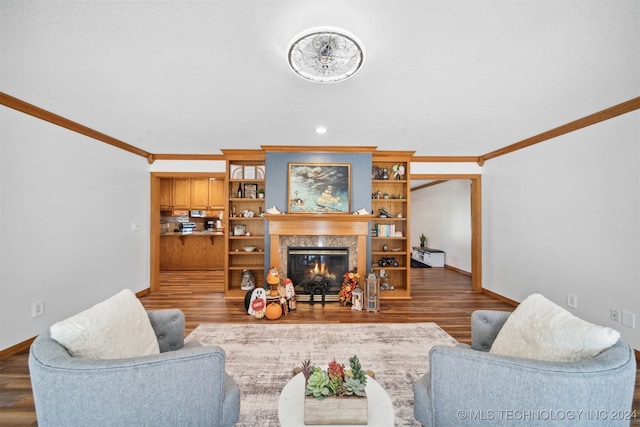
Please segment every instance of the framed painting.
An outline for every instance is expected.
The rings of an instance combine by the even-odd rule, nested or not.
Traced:
[[[230,174],[230,179],[243,179],[243,166],[241,165],[234,164],[230,164],[229,168]]]
[[[351,209],[351,169],[350,164],[318,163],[289,163],[288,178],[288,211],[292,213],[350,213]]]
[[[244,184],[244,198],[257,198],[257,184]]]
[[[256,166],[252,165],[250,166],[244,166],[243,170],[244,174],[244,179],[256,179]]]

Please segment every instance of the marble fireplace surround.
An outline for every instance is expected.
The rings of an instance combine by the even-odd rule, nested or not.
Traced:
[[[269,223],[270,249],[270,266],[277,266],[280,272],[286,274],[287,268],[287,247],[292,246],[303,247],[307,246],[322,247],[349,247],[349,270],[356,269],[362,275],[367,272],[367,239],[369,232],[369,222],[373,216],[369,215],[334,214],[279,214],[265,216]]]

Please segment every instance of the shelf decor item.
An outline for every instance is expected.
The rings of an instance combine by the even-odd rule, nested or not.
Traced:
[[[243,165],[231,164],[229,166],[230,175],[230,179],[243,179]]]
[[[351,191],[351,164],[305,163],[289,163],[288,180],[289,212],[308,213],[350,213]]]
[[[244,179],[256,179],[256,166],[252,165],[245,165],[243,170],[244,174]]]
[[[349,359],[349,369],[335,360],[329,363],[326,370],[312,365],[308,360],[303,362],[301,371],[305,378],[304,424],[328,424],[339,425],[368,424],[368,401],[366,393],[367,373],[362,369],[359,358],[355,355]]]
[[[257,184],[244,184],[244,198],[248,198],[253,199],[257,198]]]

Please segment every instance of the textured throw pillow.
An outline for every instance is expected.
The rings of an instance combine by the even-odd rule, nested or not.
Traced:
[[[540,360],[569,362],[593,357],[616,343],[620,336],[619,332],[610,328],[592,324],[577,317],[539,294],[532,294],[523,301],[508,318],[495,340],[490,350],[491,353]]]
[[[155,354],[159,353],[158,341],[145,309],[131,290],[125,289],[114,296],[76,315],[52,325],[50,329],[52,338],[65,347],[72,356],[96,359],[110,359],[134,357]]]

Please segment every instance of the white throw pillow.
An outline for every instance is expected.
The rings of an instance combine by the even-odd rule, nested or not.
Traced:
[[[490,350],[491,353],[540,360],[569,362],[593,357],[616,343],[620,337],[620,333],[613,329],[592,324],[577,317],[539,294],[532,294],[523,301],[508,318],[495,340]]]
[[[160,353],[158,341],[147,314],[142,304],[131,290],[125,289],[114,296],[76,315],[52,325],[50,329],[52,338],[65,347],[72,356],[96,359],[110,359],[135,357]]]

